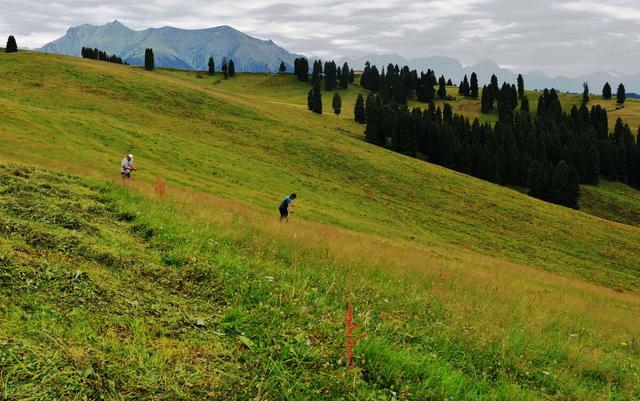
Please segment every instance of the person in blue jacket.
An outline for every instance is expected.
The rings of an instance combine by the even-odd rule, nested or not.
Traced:
[[[290,213],[291,213],[294,206],[292,203],[297,197],[297,193],[292,193],[284,198],[279,207],[280,215],[280,220],[283,221],[287,221]]]

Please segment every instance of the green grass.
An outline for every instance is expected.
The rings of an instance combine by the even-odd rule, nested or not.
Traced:
[[[52,55],[20,53],[0,56],[0,135],[2,160],[47,168],[49,172],[4,168],[0,217],[10,223],[0,237],[11,260],[2,289],[0,352],[0,394],[9,399],[69,398],[72,393],[109,399],[337,399],[403,399],[615,399],[637,399],[639,356],[630,339],[639,336],[635,312],[640,305],[640,228],[541,202],[510,190],[366,144],[362,140],[362,128],[349,118],[358,88],[342,92],[345,116],[316,116],[306,111],[307,86],[287,75],[242,74],[226,81],[181,71],[146,72],[140,69]],[[342,321],[347,299],[354,300],[358,321],[368,336],[357,347],[357,369],[350,374],[344,369]],[[294,190],[301,194],[292,223],[279,225],[275,208],[283,195]],[[119,187],[119,161],[126,152],[134,152],[139,169],[131,189]],[[161,202],[152,198],[156,176],[167,181],[168,197]],[[22,298],[17,286],[21,278],[38,286]],[[77,292],[72,285],[77,270],[84,281]],[[47,239],[30,243],[33,232]],[[633,191],[623,196],[633,203]]]

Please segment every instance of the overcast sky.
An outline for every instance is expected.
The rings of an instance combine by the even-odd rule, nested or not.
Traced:
[[[135,30],[168,25],[186,29],[211,27],[226,24],[262,39],[272,39],[289,51],[324,57],[357,56],[367,54],[398,54],[408,58],[435,55],[452,56],[467,66],[487,58],[518,72],[539,70],[551,75],[562,74],[573,76],[583,73],[615,69],[628,73],[640,72],[640,0],[440,0],[436,1],[404,0],[368,0],[364,1],[304,0],[288,1],[252,0],[219,1],[215,0],[156,0],[148,1],[114,0],[107,2],[91,0],[0,0],[0,35],[15,34],[19,46],[38,47],[63,35],[69,27],[88,23],[101,25],[116,19]]]

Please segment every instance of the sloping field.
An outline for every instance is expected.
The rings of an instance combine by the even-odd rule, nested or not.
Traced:
[[[4,258],[1,318],[9,323],[0,338],[0,393],[9,399],[48,399],[76,394],[113,399],[335,399],[341,395],[346,399],[632,399],[640,394],[637,314],[640,310],[640,228],[541,202],[513,191],[366,144],[361,140],[363,128],[349,119],[357,90],[343,93],[344,116],[316,116],[306,111],[306,86],[289,76],[241,75],[229,81],[178,71],[147,72],[139,69],[51,55],[20,53],[0,56],[0,159],[19,166],[5,167],[1,215],[11,229],[1,232],[8,263]],[[345,370],[343,320],[347,300],[352,300],[366,338],[357,346],[355,371]],[[135,154],[139,169],[131,189],[119,187],[119,159],[129,151]],[[279,225],[275,208],[283,195],[294,190],[300,194],[293,222]],[[89,295],[69,289],[77,273],[87,294],[105,286],[114,304],[79,302]],[[32,387],[60,366],[67,366],[73,379],[69,388],[59,376],[52,386]],[[115,334],[114,344],[139,344],[126,352],[109,346],[103,333],[122,319],[130,326]],[[156,176],[166,180],[169,194],[161,202],[152,195]],[[56,236],[82,237],[65,254]],[[20,276],[37,284],[25,298],[19,291]],[[54,246],[31,241],[31,232],[47,233]],[[79,346],[86,355],[77,365],[66,349]],[[18,350],[45,343],[50,357],[34,348],[27,356]],[[83,219],[91,227],[67,225],[64,219]],[[42,280],[46,265],[52,266],[52,285]],[[140,302],[157,305],[136,316]],[[56,183],[70,192],[38,189]],[[172,332],[179,314],[186,328]],[[90,250],[101,245],[105,255],[103,260]],[[65,176],[61,171],[90,178],[81,180]],[[27,164],[47,168],[51,172],[33,171]]]

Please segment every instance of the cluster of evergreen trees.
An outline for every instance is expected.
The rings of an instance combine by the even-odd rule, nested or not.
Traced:
[[[5,48],[5,52],[7,53],[11,53],[18,52],[17,42],[16,41],[14,36],[12,35],[11,34],[8,38],[7,43]]]
[[[116,56],[115,54],[111,55],[108,54],[104,51],[100,50],[96,48],[90,48],[82,47],[81,52],[81,56],[84,58],[96,60],[109,62],[119,64],[124,64],[121,58]]]
[[[469,80],[466,73],[458,88],[458,94],[466,97],[477,98],[479,95],[479,87],[477,75],[474,71]]]
[[[325,91],[332,91],[339,87],[343,89],[347,89],[350,83],[354,83],[355,75],[354,70],[349,68],[348,63],[345,62],[342,67],[338,67],[334,61],[326,62],[323,64],[321,60],[315,60],[312,68],[311,79],[312,87],[308,94],[308,109],[313,112],[318,114],[322,114],[322,104],[321,81],[324,81]],[[307,82],[309,75],[309,64],[307,59],[303,57],[301,58],[296,58],[294,62],[294,74],[301,82]],[[332,106],[335,114],[340,116],[342,104],[340,96],[337,92],[333,97]]]
[[[500,184],[526,186],[532,196],[577,209],[580,190],[579,183],[597,184],[600,175],[640,187],[640,147],[629,128],[619,120],[613,133],[608,133],[607,112],[598,105],[588,109],[584,102],[580,108],[574,107],[570,113],[563,112],[557,93],[553,90],[545,90],[539,100],[537,117],[533,119],[527,110],[516,110],[518,91],[517,87],[505,83],[497,93],[487,89],[487,99],[497,99],[500,118],[494,127],[454,114],[450,104],[445,104],[442,110],[431,103],[426,111],[419,108],[410,110],[400,102],[386,100],[381,94],[370,94],[364,107],[365,137],[368,141],[411,156],[422,154],[431,162]],[[360,99],[356,102],[356,119],[362,121],[362,107]]]
[[[144,65],[146,70],[153,70],[155,67],[155,63],[153,50],[154,49],[150,48],[145,49]]]
[[[623,105],[625,103],[626,99],[626,91],[625,87],[622,83],[618,86],[618,90],[616,96],[616,101],[619,105]],[[602,91],[602,95],[604,99],[611,99],[612,97],[612,89],[609,83],[607,81],[604,86]]]
[[[222,62],[221,66],[221,70],[225,79],[232,77],[234,77],[236,72],[235,69],[235,65],[233,59],[227,60],[226,56],[225,58],[224,56]]]

